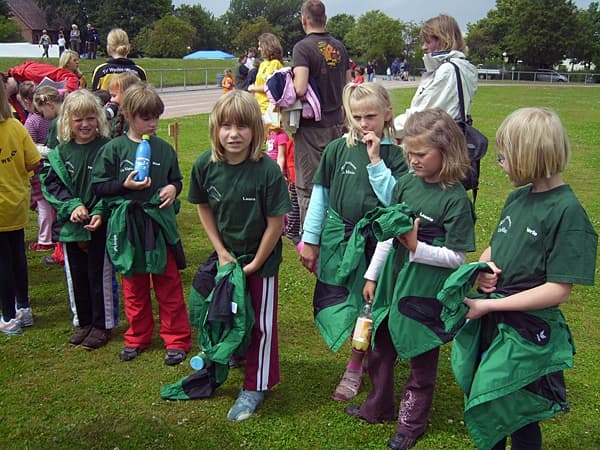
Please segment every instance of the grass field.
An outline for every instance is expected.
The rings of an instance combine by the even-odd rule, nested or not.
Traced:
[[[173,86],[192,85],[216,85],[217,74],[222,74],[225,68],[235,68],[238,59],[220,59],[212,60],[140,58],[133,60],[146,70],[149,82],[158,88]],[[28,60],[47,62],[58,67],[58,58],[43,59],[39,58],[18,58],[0,58],[0,71],[5,72],[10,68],[17,66]],[[80,59],[80,71],[84,73],[89,84],[91,84],[93,71],[96,66],[106,61],[105,57],[94,60]]]
[[[19,449],[110,449],[183,448],[222,449],[246,448],[263,449],[330,449],[383,448],[395,429],[394,424],[369,425],[344,414],[343,405],[330,399],[349,354],[347,346],[337,354],[330,353],[317,333],[312,318],[312,277],[301,267],[292,244],[284,241],[284,262],[280,271],[279,321],[282,383],[267,396],[256,417],[237,425],[227,421],[226,414],[237,395],[243,374],[236,369],[212,399],[170,403],[160,399],[159,388],[193,372],[187,363],[171,368],[162,363],[164,350],[157,334],[152,348],[134,361],[125,364],[118,360],[125,323],[116,329],[112,340],[105,348],[92,352],[68,346],[67,339],[73,333],[62,268],[40,265],[41,254],[29,252],[30,291],[36,324],[21,336],[9,338],[0,335],[0,411],[0,447]],[[598,90],[592,87],[497,87],[481,86],[472,111],[476,126],[491,138],[504,117],[512,110],[525,105],[542,105],[556,109],[569,130],[573,151],[572,161],[563,178],[575,189],[597,231],[600,227],[600,176],[600,142]],[[592,287],[576,287],[563,310],[572,330],[577,348],[574,369],[566,372],[571,412],[543,423],[544,449],[600,449],[597,427],[600,422],[600,376],[597,369],[600,337],[599,285]],[[450,344],[442,349],[437,388],[428,431],[415,448],[420,449],[469,449],[474,447],[462,421],[462,397],[449,366]],[[511,185],[496,163],[492,137],[488,154],[483,161],[481,187],[477,203],[477,252],[484,249]],[[178,220],[189,264],[182,274],[187,292],[194,272],[212,250],[200,225],[193,206],[185,201]],[[187,182],[191,165],[197,154],[208,149],[207,115],[180,118],[180,163]],[[404,109],[409,103],[413,90],[398,89],[392,92],[396,112]],[[26,232],[28,242],[36,237],[36,220],[33,212]],[[397,373],[400,387],[408,371],[406,362],[398,364]],[[166,130],[169,121],[164,120],[158,134],[168,139]],[[357,400],[365,398],[369,383]]]

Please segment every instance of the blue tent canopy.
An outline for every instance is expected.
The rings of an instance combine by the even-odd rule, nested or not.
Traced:
[[[217,50],[200,50],[184,56],[183,59],[231,59],[236,57],[229,53],[223,51]]]

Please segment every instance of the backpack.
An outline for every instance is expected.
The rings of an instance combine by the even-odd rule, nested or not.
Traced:
[[[473,194],[473,205],[475,205],[478,190],[480,173],[480,160],[484,157],[487,152],[488,144],[488,138],[478,130],[472,126],[472,120],[471,116],[465,114],[465,109],[461,75],[458,66],[450,60],[447,60],[455,69],[461,118],[457,122],[463,131],[466,139],[470,163],[470,169],[466,178],[461,181],[466,190],[472,190]]]

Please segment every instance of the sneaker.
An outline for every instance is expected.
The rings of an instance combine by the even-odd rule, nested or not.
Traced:
[[[164,363],[171,366],[178,365],[186,359],[186,352],[182,350],[176,349],[167,349],[166,354],[164,359]]]
[[[89,325],[82,327],[78,328],[74,335],[68,340],[69,344],[76,346],[81,344],[85,339],[91,331],[92,327],[91,325]]]
[[[264,392],[257,391],[241,390],[239,395],[233,406],[228,412],[227,417],[230,421],[236,422],[240,422],[249,418],[253,415],[257,407],[261,404],[264,399]]]
[[[139,355],[142,351],[142,349],[137,347],[124,347],[120,354],[120,357],[121,361],[130,361],[138,357]]]
[[[16,311],[16,317],[15,317],[19,323],[21,327],[29,327],[33,325],[33,318],[32,311],[30,307],[26,307],[28,308],[18,308]]]
[[[1,332],[8,336],[20,334],[22,333],[22,329],[19,323],[15,317],[7,322],[2,318],[0,321],[0,332]]]
[[[107,344],[111,337],[112,333],[110,329],[103,329],[92,327],[89,333],[81,343],[82,347],[88,350],[94,350],[102,347]]]
[[[54,249],[54,244],[40,244],[36,242],[32,242],[28,245],[28,249],[32,251],[41,252],[49,251]]]
[[[47,256],[42,258],[41,263],[47,265],[57,265],[58,263],[51,257],[53,256]]]
[[[346,402],[356,397],[360,389],[362,378],[362,370],[354,370],[346,368],[342,379],[335,391],[333,395],[334,400],[342,402]]]

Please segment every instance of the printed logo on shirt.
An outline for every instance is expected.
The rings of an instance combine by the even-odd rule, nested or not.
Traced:
[[[538,235],[537,231],[531,228],[527,227],[526,228],[527,233],[533,235],[531,236],[537,237]]]
[[[126,172],[130,172],[134,170],[134,164],[132,161],[125,159],[120,163],[119,172],[121,173]]]
[[[72,163],[73,162],[68,161],[64,163],[65,167],[65,168],[70,175],[72,175],[75,173],[75,169]]]
[[[347,161],[342,165],[340,170],[342,174],[347,175],[355,175],[356,173],[357,168],[356,167],[352,162]]]
[[[245,201],[252,202],[256,202],[256,197],[254,196],[248,196],[242,195],[242,200]]]
[[[334,47],[330,44],[325,41],[318,41],[318,48],[320,53],[321,53],[329,67],[335,67],[339,64],[341,60],[341,56],[339,50]]]
[[[16,155],[17,154],[17,150],[12,150],[9,156],[2,156],[0,159],[0,163],[5,164],[11,163]],[[0,154],[2,153],[2,149],[0,149]]]
[[[207,190],[208,197],[218,202],[220,202],[222,198],[222,196],[221,194],[215,186],[210,186]]]
[[[428,216],[422,212],[419,212],[419,218],[425,219],[427,221],[431,223],[435,222],[433,218]]]
[[[155,161],[153,160],[151,161],[153,166],[159,166],[161,165],[159,161]]]
[[[507,234],[512,225],[512,221],[510,217],[511,216],[505,216],[500,222],[497,229],[497,232]]]

